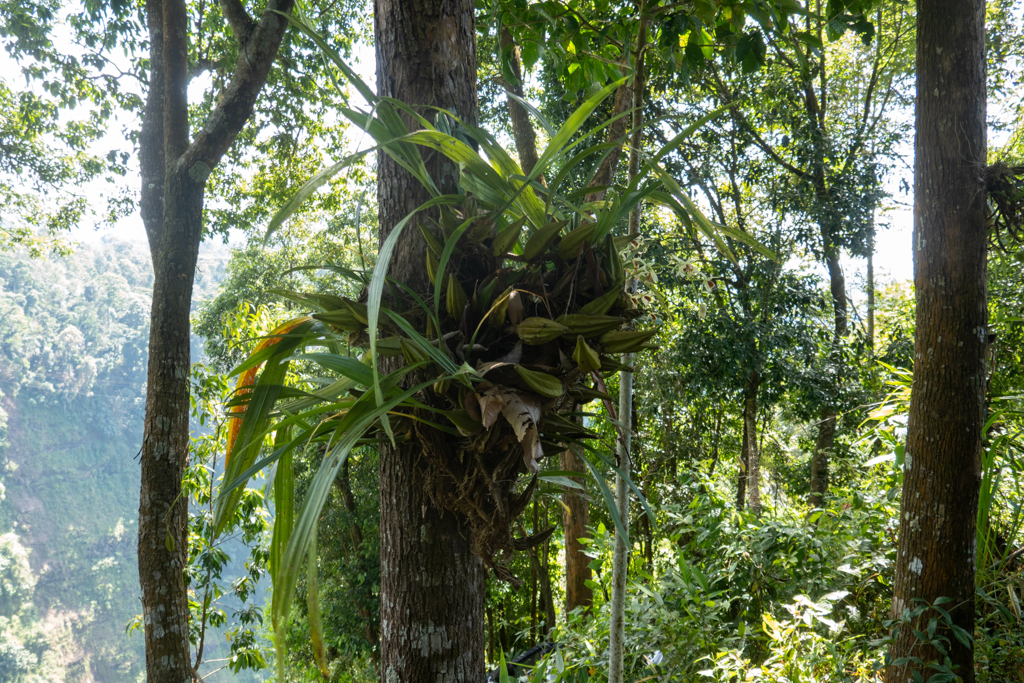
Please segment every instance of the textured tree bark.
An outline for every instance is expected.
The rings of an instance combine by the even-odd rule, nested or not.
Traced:
[[[434,682],[443,683],[479,682],[484,676],[484,567],[473,551],[468,527],[453,512],[442,513],[427,496],[421,460],[423,443],[380,449],[381,516],[381,670],[384,683]],[[477,116],[474,7],[468,0],[376,0],[374,17],[378,94],[414,105],[430,105],[452,110],[468,123],[475,124]],[[381,242],[396,224],[430,197],[417,181],[384,154],[378,156],[378,198]],[[390,266],[390,275],[420,292],[429,286],[423,265],[425,244],[417,229],[403,231]],[[428,169],[443,192],[457,187],[458,168],[438,155],[423,153]]]
[[[609,683],[624,683],[624,663],[625,597],[628,574],[628,549],[625,537],[616,530],[613,558],[609,620]],[[621,473],[616,475],[615,502],[623,527],[629,533],[629,494],[627,478],[631,471],[631,436],[634,425],[632,421],[633,375],[626,371],[620,371],[619,381],[620,385],[618,415],[622,416],[622,421],[628,423],[617,441],[617,464]],[[629,367],[633,359],[633,354],[622,354],[622,364]]]
[[[984,0],[920,0],[917,16],[917,105],[916,110],[914,252],[916,316],[914,383],[909,416],[893,606],[893,617],[945,596],[952,600],[944,605],[955,624],[973,636],[975,523],[980,480],[987,335],[985,189],[982,177],[986,161],[986,100]],[[939,633],[949,638],[949,655],[957,673],[967,683],[974,681],[973,646],[962,643],[948,631],[941,616],[928,611],[909,625],[902,626],[889,650],[892,657],[938,658],[935,650],[918,642],[911,629],[924,629],[929,618],[939,617]],[[935,671],[912,664],[886,670],[886,683],[904,683],[915,668],[927,680]]]
[[[757,438],[757,394],[760,383],[760,374],[756,371],[752,371],[749,376],[744,395],[744,415],[747,473],[746,479],[749,507],[756,517],[761,515],[760,480],[760,456]]]
[[[146,645],[147,680],[151,683],[179,683],[194,680],[199,663],[190,661],[187,597],[183,573],[187,548],[187,499],[181,496],[181,482],[188,455],[190,343],[189,311],[202,224],[203,199],[206,180],[250,116],[275,57],[288,22],[275,11],[290,12],[292,0],[270,1],[258,25],[240,5],[224,2],[243,52],[215,110],[191,143],[187,107],[188,63],[188,17],[185,3],[180,0],[146,0],[146,11],[150,42],[150,79],[140,138],[141,199],[140,208],[151,251],[154,273],[145,417],[141,461],[138,558]]]
[[[481,560],[473,553],[469,532],[450,511],[442,515],[426,494],[418,455],[413,448],[389,449],[381,453],[381,669],[384,683],[404,683],[410,681],[441,681],[445,683],[477,683],[484,679],[484,589],[485,573]]]
[[[565,575],[565,609],[567,613],[580,606],[589,610],[593,601],[593,590],[585,583],[593,578],[589,565],[591,558],[583,554],[584,547],[578,540],[587,536],[586,528],[589,524],[589,507],[585,498],[586,488],[582,495],[567,489],[562,493],[562,501],[565,505],[563,512],[563,526],[565,534],[566,562]],[[585,464],[571,451],[566,449],[561,455],[560,468],[565,471],[584,471]],[[582,477],[573,477],[573,481],[585,487],[586,479]]]

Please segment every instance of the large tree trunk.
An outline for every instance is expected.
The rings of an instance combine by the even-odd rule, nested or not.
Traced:
[[[187,597],[183,574],[187,549],[187,498],[181,496],[181,482],[188,454],[190,343],[189,311],[202,224],[203,200],[206,180],[250,116],[278,50],[288,21],[277,12],[291,12],[292,0],[270,1],[259,23],[251,19],[240,4],[224,3],[226,17],[243,49],[232,79],[205,125],[191,142],[187,108],[188,62],[188,17],[185,3],[180,0],[147,0],[146,9],[150,43],[150,79],[140,139],[141,197],[140,208],[152,256],[154,276],[144,432],[142,448],[138,556],[146,646],[147,680],[151,683],[180,683],[194,679],[199,663],[190,662]]]
[[[381,671],[384,682],[439,681],[446,683],[477,683],[484,679],[484,623],[485,571],[481,561],[473,552],[469,531],[453,512],[441,513],[425,493],[423,474],[415,448],[386,448],[381,451]]]
[[[192,239],[190,227],[199,233],[202,194],[198,198],[190,197],[178,205],[189,210],[166,225],[179,234],[189,236],[174,244],[166,244],[153,258],[155,275],[153,293],[149,350],[148,385],[141,468],[138,559],[146,636],[147,680],[171,683],[192,680],[192,666],[190,654],[187,595],[183,572],[187,558],[187,498],[181,494],[182,478],[187,461],[189,405],[187,380],[190,366],[189,317],[194,269],[197,256],[198,236]]]
[[[986,161],[985,3],[981,0],[921,0],[917,16],[917,106],[916,110],[914,251],[916,316],[914,381],[909,418],[893,604],[893,617],[943,596],[952,600],[944,605],[957,626],[974,635],[974,574],[976,514],[980,479],[985,380],[984,359],[987,341],[985,188],[982,176]],[[925,661],[938,658],[934,648],[921,644],[911,630],[924,630],[930,618],[938,618],[939,633],[948,638],[950,659],[965,683],[974,681],[972,644],[963,644],[948,630],[941,616],[928,610],[900,630],[889,651],[893,658],[918,657]],[[934,671],[919,664],[888,668],[886,682],[901,683],[911,677],[910,669],[917,669],[927,680]]]
[[[181,106],[174,93],[166,94],[166,71],[174,78],[182,60],[165,57],[164,33],[182,30],[180,15],[166,27],[163,2],[147,0],[147,16],[151,45],[150,87],[140,140],[140,162],[143,184],[141,210],[149,239],[155,276],[152,302],[145,418],[141,462],[138,558],[146,647],[147,680],[157,683],[181,683],[194,678],[190,654],[187,596],[183,572],[187,557],[187,500],[180,499],[182,477],[187,460],[188,434],[189,311],[194,268],[189,269],[188,238],[175,241],[163,239],[168,231],[188,229],[187,224],[166,222],[164,200],[167,179],[166,158],[180,155],[183,149],[166,150],[164,126],[176,123],[170,115]]]
[[[484,676],[484,600],[485,572],[481,560],[474,554],[469,530],[457,513],[440,511],[426,493],[421,443],[380,449],[381,518],[381,670],[384,683],[424,681],[443,683],[479,682]],[[415,105],[436,106],[451,110],[472,125],[477,117],[474,7],[468,0],[375,0],[375,34],[378,94]],[[424,188],[387,155],[378,155],[378,195],[381,242],[396,224],[430,197]],[[423,265],[425,244],[418,230],[406,230],[398,242],[389,274],[420,292],[429,285]],[[458,167],[435,154],[424,153],[428,169],[444,192],[456,188]]]

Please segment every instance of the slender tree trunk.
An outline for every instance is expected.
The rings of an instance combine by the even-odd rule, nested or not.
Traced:
[[[845,288],[845,277],[840,262],[840,254],[837,247],[830,245],[826,249],[826,265],[829,273],[830,287],[830,292],[834,308],[834,328],[833,347],[837,338],[845,337],[848,326],[848,309]]]
[[[556,616],[551,585],[549,557],[550,539],[544,541],[543,548],[542,559],[540,563],[541,569],[540,580],[541,578],[540,590],[544,608],[545,622],[543,633],[545,641],[549,638],[552,630],[556,625]]]
[[[537,602],[538,594],[538,583],[540,576],[540,564],[536,556],[536,548],[530,548],[528,552],[531,560],[531,588],[530,592],[531,618],[531,628],[530,632],[532,644],[536,644],[537,638],[537,622],[538,606]],[[539,528],[538,523],[537,504],[537,500],[533,499],[533,533],[537,533]],[[524,537],[526,536],[524,529]]]
[[[819,508],[823,506],[824,494],[827,490],[828,482],[828,466],[834,442],[836,427],[836,413],[831,407],[821,410],[817,436],[811,462],[810,492],[808,503],[811,508]]]
[[[609,683],[622,683],[624,679],[624,662],[625,598],[628,573],[628,549],[626,539],[617,531],[614,546],[609,642]],[[619,378],[620,390],[618,417],[624,426],[617,448],[618,466],[621,473],[616,476],[615,500],[621,522],[627,533],[629,528],[629,481],[632,464],[631,437],[638,424],[634,411],[633,390],[633,373],[621,370]],[[632,115],[633,133],[630,145],[629,170],[630,182],[635,178],[639,170],[639,158],[642,141],[643,117],[643,96],[645,88],[645,75],[644,62],[647,32],[645,14],[646,0],[639,0],[636,51],[634,62],[634,77],[632,81]],[[638,231],[641,208],[639,204],[629,213],[629,232]],[[633,354],[622,354],[622,365],[630,366],[634,358]]]
[[[610,606],[609,661],[609,683],[622,683],[624,671],[624,637],[625,621],[624,616],[629,550],[625,539],[621,533],[616,532],[613,554],[612,587]],[[619,417],[629,426],[622,430],[622,435],[618,442],[617,452],[618,468],[624,474],[616,476],[615,501],[620,519],[627,532],[629,528],[629,491],[626,479],[629,475],[631,466],[630,452],[631,430],[634,425],[630,424],[632,393],[632,373],[620,371]],[[632,361],[632,354],[623,354],[622,363],[628,366]]]
[[[354,560],[362,563],[362,557],[363,531],[356,518],[357,508],[354,494],[351,488],[350,471],[351,459],[346,459],[342,467],[341,475],[335,480],[335,484],[342,496],[342,500],[346,510],[352,517],[352,521],[349,531],[351,550],[345,548],[345,558],[347,562]],[[360,617],[363,621],[364,636],[371,647],[371,656],[375,669],[379,671],[379,625],[375,622],[369,609],[362,607],[358,610]]]
[[[869,353],[873,358],[874,354],[875,328],[875,287],[874,264],[874,241],[873,236],[874,232],[873,219],[872,220],[872,240],[869,250],[867,260],[867,280],[866,284],[867,304],[866,328]]]
[[[489,606],[486,610],[487,640],[487,657],[488,661],[493,662],[495,661],[495,644],[494,621],[493,611]]]
[[[531,561],[530,605],[530,637],[531,645],[536,643],[537,639],[537,583],[539,578],[537,569],[535,563]],[[531,560],[533,560],[533,552],[530,552]]]
[[[592,576],[589,566],[590,558],[583,553],[583,547],[579,540],[587,535],[586,528],[589,524],[589,508],[585,495],[566,488],[562,498],[566,508],[563,517],[563,527],[565,531],[566,565],[566,597],[565,608],[567,613],[578,607],[591,608],[594,592],[585,584]],[[522,169],[528,175],[537,163],[536,135],[529,118],[527,110],[510,96],[508,102],[516,147]],[[508,51],[513,75],[518,81],[514,84],[502,83],[507,91],[520,97],[524,97],[522,67],[519,51],[506,27],[502,26],[499,35],[500,47],[503,53]],[[566,450],[561,455],[561,469],[567,471],[583,471],[584,464],[572,451]],[[545,563],[542,580],[547,582],[547,595],[545,607],[549,612],[546,628],[548,632],[555,626],[550,580]],[[585,487],[586,478],[573,477],[573,481]],[[532,612],[536,615],[536,604]],[[538,530],[535,523],[534,532]]]
[[[589,507],[585,498],[586,492],[586,479],[574,476],[572,480],[584,487],[581,494],[567,488],[562,494],[563,510],[563,526],[565,534],[565,609],[567,614],[579,606],[589,610],[593,601],[593,590],[585,583],[593,578],[589,565],[591,558],[584,554],[584,547],[578,540],[587,536],[586,528],[589,524]],[[566,471],[583,471],[584,464],[570,449],[561,454],[561,468]]]
[[[715,417],[714,430],[712,438],[711,463],[708,473],[709,480],[713,475],[720,456],[720,451],[719,451],[723,419],[725,410],[720,407]]]
[[[422,462],[421,443],[396,447],[384,446],[380,453],[381,519],[381,666],[383,683],[426,681],[441,683],[479,682],[484,676],[484,567],[473,551],[469,529],[454,512],[442,513],[427,496]],[[375,35],[378,93],[413,105],[434,106],[450,109],[470,124],[475,124],[477,111],[474,7],[469,0],[375,0]],[[378,155],[378,199],[381,243],[398,222],[430,197],[422,186],[387,155]],[[418,291],[425,291],[428,283],[423,265],[425,244],[418,230],[407,230],[397,244],[389,275]],[[435,154],[424,154],[427,167],[443,191],[457,188],[458,168]]]
[[[654,572],[653,559],[653,531],[650,518],[645,514],[640,517],[643,530],[643,546],[644,564],[645,570],[649,573]],[[642,491],[645,500],[650,500],[650,486],[651,474],[649,471],[647,476],[645,477]]]
[[[757,437],[757,394],[760,383],[760,374],[756,371],[752,371],[749,376],[745,391],[744,409],[745,437],[747,452],[747,483],[749,506],[755,516],[760,516],[761,512],[760,479],[760,455]]]
[[[628,82],[616,90],[611,117],[619,117],[607,128],[606,142],[617,143],[610,151],[596,171],[591,184],[595,186],[609,186],[613,179],[621,158],[621,145],[627,132],[629,117],[623,114],[628,111],[632,100],[632,85]],[[586,195],[586,202],[600,201],[604,196],[606,189],[600,189]]]
[[[916,110],[914,252],[916,317],[914,382],[909,417],[893,603],[894,618],[943,596],[952,600],[944,605],[955,624],[972,636],[974,632],[975,529],[980,478],[987,336],[985,191],[983,173],[986,161],[985,3],[981,0],[920,0],[917,15],[917,105]],[[912,631],[925,629],[929,619],[938,618],[939,634],[948,638],[950,660],[966,683],[974,682],[973,647],[950,634],[941,615],[928,611],[901,628],[889,650],[893,658],[918,657],[925,661],[938,658],[932,647],[920,643]],[[911,664],[886,670],[886,683],[904,683],[915,669],[927,680],[935,670]]]
[[[813,508],[821,507],[828,488],[828,465],[834,446],[837,413],[834,400],[822,408],[819,416],[818,431],[811,463],[810,494],[807,502]],[[826,244],[826,264],[829,273],[830,289],[834,311],[834,327],[829,362],[837,372],[843,362],[842,355],[842,343],[847,331],[848,310],[845,289],[845,278],[839,259],[839,250],[832,243],[831,235],[823,229],[823,238]]]
[[[271,0],[259,22],[254,21],[240,5],[224,2],[225,15],[245,53],[207,122],[192,140],[188,120],[188,17],[186,5],[182,0],[146,0],[146,18],[150,41],[150,76],[140,140],[141,197],[140,211],[148,238],[154,270],[145,418],[141,460],[138,557],[146,647],[147,680],[151,683],[180,683],[194,679],[200,662],[191,663],[187,599],[183,571],[187,556],[187,497],[182,495],[181,482],[188,457],[190,342],[189,310],[202,225],[203,198],[207,178],[248,120],[277,53],[288,21],[277,12],[289,13],[294,2]]]
[[[744,407],[741,412],[743,419],[743,428],[741,448],[739,468],[737,479],[736,509],[741,510],[745,507],[746,501],[746,492],[749,469],[749,451],[748,447],[749,435],[749,424],[746,418],[746,403],[744,400]]]
[[[563,495],[563,501],[569,509],[564,514],[566,558],[566,609],[567,613],[578,607],[591,608],[594,592],[584,584],[593,576],[589,566],[590,558],[583,554],[579,538],[585,537],[586,528],[589,524],[589,509],[586,500],[576,493],[567,491]],[[633,92],[631,84],[625,84],[616,91],[613,106],[612,117],[621,116],[607,128],[606,141],[621,143],[627,131],[627,116],[622,116],[630,106]],[[610,184],[621,158],[621,144],[612,149],[596,171],[591,184],[597,186]],[[564,451],[561,457],[562,470],[581,471],[584,465],[571,451]],[[587,195],[586,202],[599,201],[604,197],[605,189],[600,189]],[[579,483],[585,485],[584,480],[573,478]],[[525,150],[519,149],[521,158]],[[535,149],[532,157],[537,158]]]
[[[676,452],[674,441],[675,436],[674,433],[673,412],[671,406],[666,405],[664,408],[663,423],[662,447],[663,455],[668,465],[669,476],[674,482],[677,474],[677,461],[675,456]]]

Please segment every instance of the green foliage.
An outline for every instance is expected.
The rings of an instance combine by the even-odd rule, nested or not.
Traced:
[[[0,641],[0,676],[11,683],[21,683],[37,664],[37,657],[30,652],[17,640],[5,633]]]
[[[635,559],[627,602],[627,673],[637,680],[650,676],[663,681],[746,680],[870,680],[871,660],[882,656],[877,646],[868,642],[886,617],[893,549],[889,542],[896,507],[883,498],[875,499],[851,492],[842,511],[821,517],[815,529],[783,509],[778,519],[759,521],[747,513],[738,513],[705,481],[693,480],[675,492],[689,502],[664,504],[657,510],[666,533],[657,544],[653,567]],[[596,618],[560,633],[566,671],[559,680],[602,679],[607,662],[602,643],[607,629],[607,605],[602,605]],[[611,540],[606,532],[594,535],[592,546],[599,565],[609,562]],[[552,674],[552,658],[545,667]]]
[[[263,546],[264,537],[269,528],[262,491],[246,488],[225,535],[217,537],[212,526],[214,494],[218,475],[223,471],[219,459],[223,452],[226,440],[225,417],[218,408],[230,392],[227,378],[197,364],[193,366],[191,395],[193,416],[209,432],[191,439],[191,460],[183,479],[183,492],[189,497],[189,564],[185,573],[188,584],[192,644],[207,662],[226,659],[228,668],[235,675],[247,670],[257,671],[266,667],[266,648],[262,635],[263,627],[262,593],[258,583],[266,571],[266,550]],[[237,559],[232,561],[231,553],[245,558],[244,564]],[[221,633],[227,640],[222,643],[218,637]],[[222,668],[207,664],[206,669]]]
[[[101,251],[84,250],[78,258],[34,263],[17,254],[0,254],[0,315],[6,321],[0,333],[0,385],[12,399],[25,392],[25,398],[43,402],[67,401],[92,394],[113,395],[131,401],[141,397],[139,388],[144,379],[148,327],[149,289],[152,276],[146,258],[126,244],[115,244]]]
[[[97,77],[107,62],[91,50],[77,55],[55,44],[53,33],[63,11],[57,2],[0,2],[0,42],[19,67],[20,74],[6,74],[0,81],[0,200],[6,211],[0,222],[0,249],[25,248],[36,257],[51,250],[65,255],[70,249],[66,233],[97,207],[91,206],[81,187],[100,177],[118,178],[126,175],[129,151],[112,149],[105,155],[94,148],[106,131],[115,107],[134,108],[140,101],[137,95],[108,73]],[[77,16],[72,14],[71,28],[82,40],[82,47],[112,49],[122,38],[118,28],[138,27],[129,7],[115,3],[108,12],[96,6]],[[38,87],[12,91],[7,78],[20,76]],[[119,196],[111,196],[108,212],[118,214]]]
[[[61,2],[57,0],[9,1],[0,2],[0,41],[15,68],[0,81],[0,196],[6,211],[0,226],[0,247],[24,246],[38,256],[50,249],[65,254],[70,248],[65,232],[96,217],[110,224],[134,211],[137,196],[122,183],[138,141],[138,120],[143,104],[139,86],[148,82],[149,57],[143,6],[127,2]],[[316,53],[313,43],[297,32],[286,33],[276,63],[254,111],[225,160],[217,166],[207,189],[205,233],[227,236],[229,229],[250,230],[261,225],[309,171],[322,163],[325,149],[343,149],[345,128],[330,114],[345,95],[330,88],[331,76]],[[190,30],[188,65],[192,92],[201,94],[189,106],[194,130],[202,126],[234,72],[238,45],[217,3],[188,3]],[[347,51],[357,36],[371,34],[362,1],[307,3],[306,16],[320,30],[335,37]],[[305,209],[310,216],[321,210],[336,211],[344,201],[344,193],[327,192]],[[21,91],[13,90],[7,76],[25,81]],[[126,125],[123,136],[112,131],[115,122]]]

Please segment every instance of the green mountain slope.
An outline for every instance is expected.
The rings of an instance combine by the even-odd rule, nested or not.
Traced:
[[[71,257],[41,261],[14,254],[0,255],[0,449],[0,681],[43,683],[115,683],[144,680],[144,655],[142,634],[126,635],[125,627],[140,611],[135,547],[139,473],[136,456],[141,442],[151,273],[145,251],[122,242],[81,249]],[[201,284],[212,285],[220,275],[215,264],[207,268]]]

